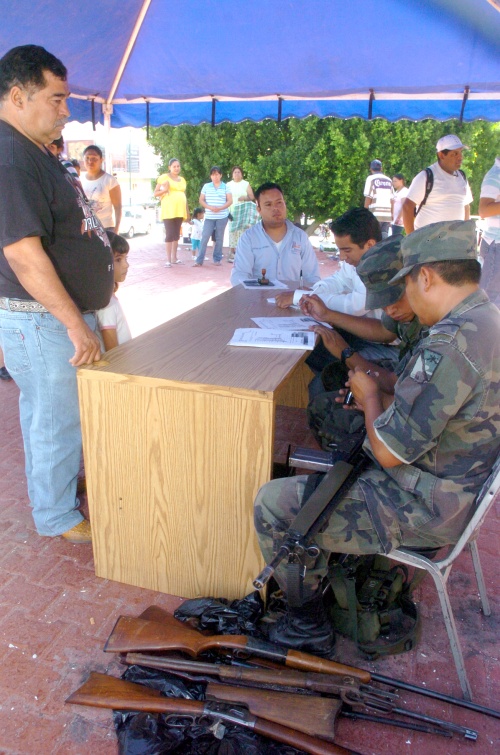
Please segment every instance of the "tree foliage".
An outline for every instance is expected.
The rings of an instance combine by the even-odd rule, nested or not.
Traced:
[[[190,210],[196,206],[202,185],[209,180],[210,166],[221,166],[225,180],[230,180],[232,165],[240,164],[253,189],[265,181],[275,181],[283,187],[290,217],[298,222],[302,215],[316,220],[307,227],[310,232],[320,222],[337,216],[349,208],[363,204],[363,189],[370,161],[375,158],[382,160],[385,174],[403,173],[409,184],[417,172],[435,161],[435,144],[442,135],[455,132],[471,149],[465,152],[463,167],[470,182],[474,199],[471,212],[477,212],[481,181],[485,173],[492,165],[498,149],[499,125],[478,121],[461,125],[458,121],[440,122],[429,120],[419,122],[403,121],[392,123],[382,120],[367,121],[359,119],[344,120],[310,117],[303,120],[288,119],[280,124],[274,121],[246,122],[238,124],[162,126],[151,131],[150,142],[161,157],[164,171],[171,156],[181,160],[182,172],[188,183],[187,193]]]

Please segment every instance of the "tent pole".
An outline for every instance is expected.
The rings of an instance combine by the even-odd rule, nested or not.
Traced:
[[[125,68],[131,53],[149,7],[152,0],[143,0],[142,6],[123,55],[119,66],[106,100],[106,104],[111,104],[118,87]]]
[[[465,108],[469,95],[470,91],[470,87],[467,85],[464,89],[464,93],[462,101],[461,110],[459,120],[461,126],[463,123],[463,119]]]
[[[105,155],[105,168],[107,173],[112,174],[113,166],[111,142],[111,115],[113,111],[113,106],[103,102],[102,106],[104,118],[104,133]]]

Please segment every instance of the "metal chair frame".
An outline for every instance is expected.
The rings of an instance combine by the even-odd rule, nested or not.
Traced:
[[[472,700],[471,688],[467,676],[455,621],[447,589],[447,581],[453,564],[467,544],[470,550],[484,616],[491,616],[491,611],[486,591],[477,542],[480,529],[500,489],[500,455],[494,465],[491,473],[476,498],[475,510],[457,543],[449,547],[447,555],[443,558],[432,561],[424,556],[404,547],[396,549],[386,554],[389,559],[427,571],[432,577],[436,586],[446,628],[463,695],[466,700]],[[310,449],[298,448],[289,460],[290,466],[317,471],[327,471],[331,466],[331,455]]]
[[[471,688],[467,676],[455,621],[447,589],[447,581],[453,565],[456,559],[468,544],[470,550],[483,612],[485,616],[490,616],[491,612],[482,570],[477,543],[480,528],[491,507],[500,488],[500,456],[495,463],[492,472],[478,495],[476,501],[475,511],[457,543],[451,547],[446,557],[432,561],[424,556],[403,547],[393,550],[386,555],[389,559],[424,570],[431,575],[435,583],[452,652],[464,699],[472,700]]]

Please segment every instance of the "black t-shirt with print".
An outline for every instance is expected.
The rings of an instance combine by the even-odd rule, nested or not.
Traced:
[[[33,298],[22,286],[5,258],[3,248],[24,238],[35,236],[40,237],[43,246],[67,292],[82,311],[104,308],[109,303],[114,286],[113,259],[108,238],[99,221],[90,208],[82,191],[74,179],[55,157],[45,152],[4,121],[0,121],[0,296],[29,300]]]

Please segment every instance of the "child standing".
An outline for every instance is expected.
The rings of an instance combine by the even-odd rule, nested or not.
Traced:
[[[98,327],[98,332],[104,351],[108,351],[116,346],[120,345],[131,339],[131,333],[120,303],[115,294],[120,283],[125,280],[129,266],[127,257],[129,250],[129,244],[125,238],[112,232],[107,231],[110,241],[114,259],[114,292],[108,306],[96,312]]]
[[[204,213],[204,209],[198,206],[193,213],[193,217],[192,221],[193,227],[191,236],[192,254],[192,259],[196,260],[202,236]]]

